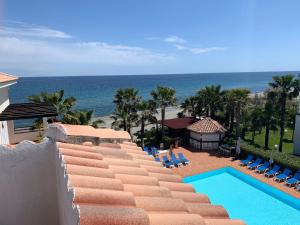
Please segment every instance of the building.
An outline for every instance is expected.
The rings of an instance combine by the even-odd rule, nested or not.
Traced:
[[[2,73],[0,73],[0,115],[9,105],[10,104],[8,91],[10,86],[16,83],[18,78],[17,77]],[[0,121],[0,144],[9,144],[9,138],[7,121]]]
[[[15,129],[14,122],[16,120],[31,119],[35,119],[42,118],[44,123],[44,128],[48,127],[47,126],[47,118],[57,116],[57,112],[54,106],[50,104],[46,103],[23,103],[11,104],[9,98],[9,87],[17,83],[18,77],[14,76],[4,73],[0,73],[0,144],[14,144],[19,142],[23,140],[36,140],[39,135],[43,134],[43,130],[37,130],[30,127]]]
[[[218,149],[218,148],[222,141],[225,135],[226,129],[216,121],[208,117],[207,117],[198,121],[187,127],[187,128],[190,132],[190,147],[191,145],[194,149],[201,150],[211,150]]]
[[[187,130],[187,127],[193,124],[199,120],[193,117],[183,117],[181,118],[177,118],[169,119],[164,121],[164,126],[168,127],[170,135],[175,138],[178,139],[180,145],[187,145],[189,144],[190,134],[189,130]]]
[[[300,100],[299,102],[298,111],[296,117],[295,126],[294,139],[293,137],[294,143],[294,154],[300,156]]]
[[[0,145],[0,178],[1,182],[0,189],[1,196],[0,209],[0,225],[54,225],[182,225],[246,225],[242,221],[230,219],[225,209],[221,206],[211,204],[209,199],[205,194],[196,193],[191,185],[182,183],[181,177],[173,174],[172,170],[165,168],[135,144],[124,140],[119,140],[122,135],[118,136],[119,143],[109,143],[101,142],[96,146],[89,142],[84,142],[75,144],[67,143],[74,134],[77,140],[85,141],[86,137],[102,138],[106,138],[96,131],[85,126],[70,127],[60,124],[50,124],[45,133],[46,138],[39,144],[27,141],[22,142],[13,147]],[[77,138],[82,134],[82,139]]]

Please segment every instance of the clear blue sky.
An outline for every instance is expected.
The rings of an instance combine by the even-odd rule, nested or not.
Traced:
[[[276,71],[299,70],[300,60],[300,0],[225,0],[114,0],[47,0],[0,0],[0,70],[24,76],[55,75],[96,75],[129,74],[178,73],[207,72],[270,71]]]

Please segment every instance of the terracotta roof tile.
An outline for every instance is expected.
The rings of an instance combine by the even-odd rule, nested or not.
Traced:
[[[154,177],[148,176],[131,175],[125,174],[116,174],[115,177],[123,182],[123,184],[131,184],[142,185],[155,186],[159,186],[158,181],[159,180]]]
[[[188,203],[210,203],[210,201],[208,197],[206,195],[197,193],[198,194],[191,192],[187,192],[175,191],[171,191],[171,195],[175,198],[179,198],[183,200]]]
[[[93,167],[108,168],[108,163],[102,160],[91,159],[78,157],[69,156],[65,155],[64,158],[65,162],[68,164],[76,165],[87,166]]]
[[[88,176],[76,175],[69,174],[69,178],[71,183],[74,187],[96,188],[101,189],[122,190],[123,190],[123,184],[120,180],[116,179],[108,178],[92,177]]]
[[[76,193],[74,201],[74,203],[79,204],[96,204],[109,205],[130,206],[135,207],[136,205],[134,197],[132,193],[128,192],[112,190],[99,189],[91,188],[75,188],[75,193]]]
[[[15,81],[19,78],[5,73],[0,72],[0,83],[4,83],[8,82]]]
[[[208,117],[202,119],[197,122],[193,123],[192,125],[188,126],[188,130],[190,130],[194,132],[201,133],[223,133],[227,130],[225,128],[216,121]]]
[[[131,143],[124,144],[119,148],[113,145],[91,146],[76,145],[59,143],[60,152],[63,156],[67,171],[69,180],[69,186],[74,188],[75,198],[73,203],[79,206],[81,225],[98,225],[100,224],[111,225],[196,225],[214,225],[229,224],[238,225],[245,224],[240,221],[229,220],[226,210],[219,206],[212,206],[206,195],[195,193],[194,189],[191,185],[182,183],[181,178],[173,174],[170,169],[163,168],[161,164],[148,159],[139,159],[142,154],[137,154],[131,152],[136,151],[143,151]],[[97,153],[100,157],[96,157]]]
[[[140,185],[124,184],[124,190],[132,193],[136,196],[144,196],[163,197],[172,197],[170,190],[168,188],[157,186],[150,186]]]
[[[115,177],[113,171],[114,170],[103,168],[98,168],[86,166],[82,166],[69,164],[67,166],[67,170],[68,174],[79,175],[91,176],[109,178],[113,178]]]
[[[198,214],[205,218],[228,218],[228,214],[226,210],[221,206],[208,204],[206,203],[186,203],[186,205],[188,209],[189,212],[194,214]]]
[[[97,205],[91,205],[79,204],[80,210],[80,225],[149,225],[149,218],[147,214],[143,209],[135,208],[121,207],[117,207],[106,205],[101,206]]]
[[[177,213],[169,214],[161,214],[157,213],[153,214],[149,213],[150,225],[207,225],[203,218],[201,216],[193,214],[175,214]]]
[[[117,139],[130,140],[131,138],[128,132],[120,131],[112,130],[114,129],[102,128],[96,129],[91,126],[85,125],[75,125],[63,124],[63,126],[66,130],[68,135],[71,136],[79,136],[94,137],[104,139]]]

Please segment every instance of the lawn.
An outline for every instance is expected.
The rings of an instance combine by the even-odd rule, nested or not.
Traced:
[[[289,153],[293,153],[293,148],[292,131],[290,128],[286,128],[286,131],[284,137],[283,148],[283,152]],[[270,149],[274,149],[274,145],[277,144],[278,146],[279,142],[279,138],[280,136],[279,134],[279,130],[274,132],[272,131],[270,131],[269,143],[269,147]],[[258,132],[255,136],[255,140],[254,144],[258,147],[264,148],[265,133],[265,129],[264,128],[260,134]],[[245,138],[245,139],[250,141],[252,138],[252,132],[247,132]]]

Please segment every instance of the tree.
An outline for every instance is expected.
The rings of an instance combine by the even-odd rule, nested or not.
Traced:
[[[64,99],[64,90],[61,90],[53,93],[41,92],[40,94],[29,96],[28,99],[30,102],[39,103],[47,103],[54,104],[52,105],[56,108],[59,118],[63,118],[65,116],[70,112],[72,107],[74,106],[76,102],[76,98],[72,97],[69,97]]]
[[[63,119],[62,122],[67,124],[80,125],[90,125],[94,127],[95,128],[99,128],[100,123],[101,124],[104,124],[104,121],[100,119],[93,121],[92,120],[93,111],[91,110],[89,111],[72,111],[67,114]]]
[[[146,123],[151,123],[156,121],[156,117],[154,115],[156,112],[154,106],[151,101],[149,101],[143,100],[137,104],[138,114],[138,118],[136,122],[137,126],[141,126],[140,134],[140,138],[142,147],[144,147],[144,142],[145,126],[148,124]]]
[[[199,92],[198,90],[197,96],[202,103],[201,103],[204,107],[204,109],[203,109],[206,115],[214,119],[216,119],[216,114],[222,107],[222,96],[224,95],[224,91],[221,91],[221,85],[210,85],[212,86],[207,86],[202,89]]]
[[[255,132],[259,130],[263,127],[263,109],[258,107],[255,107],[251,112],[251,122],[250,129],[252,132],[252,143],[254,143],[255,136]]]
[[[125,88],[123,89],[118,89],[116,93],[114,99],[115,106],[115,110],[112,116],[110,117],[115,121],[112,123],[112,127],[117,128],[122,128],[130,134],[131,134],[131,129],[133,125],[133,124],[137,119],[138,118],[137,113],[137,105],[141,98],[138,95],[138,90],[137,90],[133,88]]]
[[[290,74],[283,76],[274,76],[273,78],[273,82],[269,83],[269,85],[273,90],[271,91],[278,95],[278,104],[280,109],[279,112],[279,119],[280,135],[279,148],[279,152],[282,152],[283,141],[284,135],[284,131],[286,119],[286,106],[287,100],[290,100],[298,96],[299,94],[300,87],[300,83],[299,79],[295,79],[293,75]]]
[[[278,108],[276,104],[273,103],[277,101],[277,96],[274,92],[270,92],[268,91],[266,95],[267,95],[267,97],[266,102],[264,106],[263,117],[263,121],[265,128],[265,139],[264,148],[267,149],[269,148],[269,138],[270,130],[272,129],[276,129],[277,123],[277,114]]]
[[[184,101],[181,105],[180,107],[183,109],[182,113],[187,113],[189,117],[190,116],[195,116],[196,111],[195,113],[197,102],[197,97],[193,96],[191,96],[184,100]]]
[[[248,99],[250,92],[248,89],[236,88],[237,89],[232,89],[225,92],[223,100],[223,102],[225,105],[225,110],[227,111],[226,115],[229,120],[229,124],[230,128],[229,130],[231,134],[233,132],[234,122],[235,120],[236,126],[236,137],[240,137],[240,131],[241,117],[243,113],[244,108],[247,106]]]
[[[164,135],[164,127],[165,115],[165,111],[166,107],[176,105],[176,98],[175,96],[176,92],[174,89],[166,87],[158,86],[157,85],[156,89],[151,92],[152,99],[156,106],[156,108],[160,108],[161,110],[161,115],[162,133],[162,138]]]

